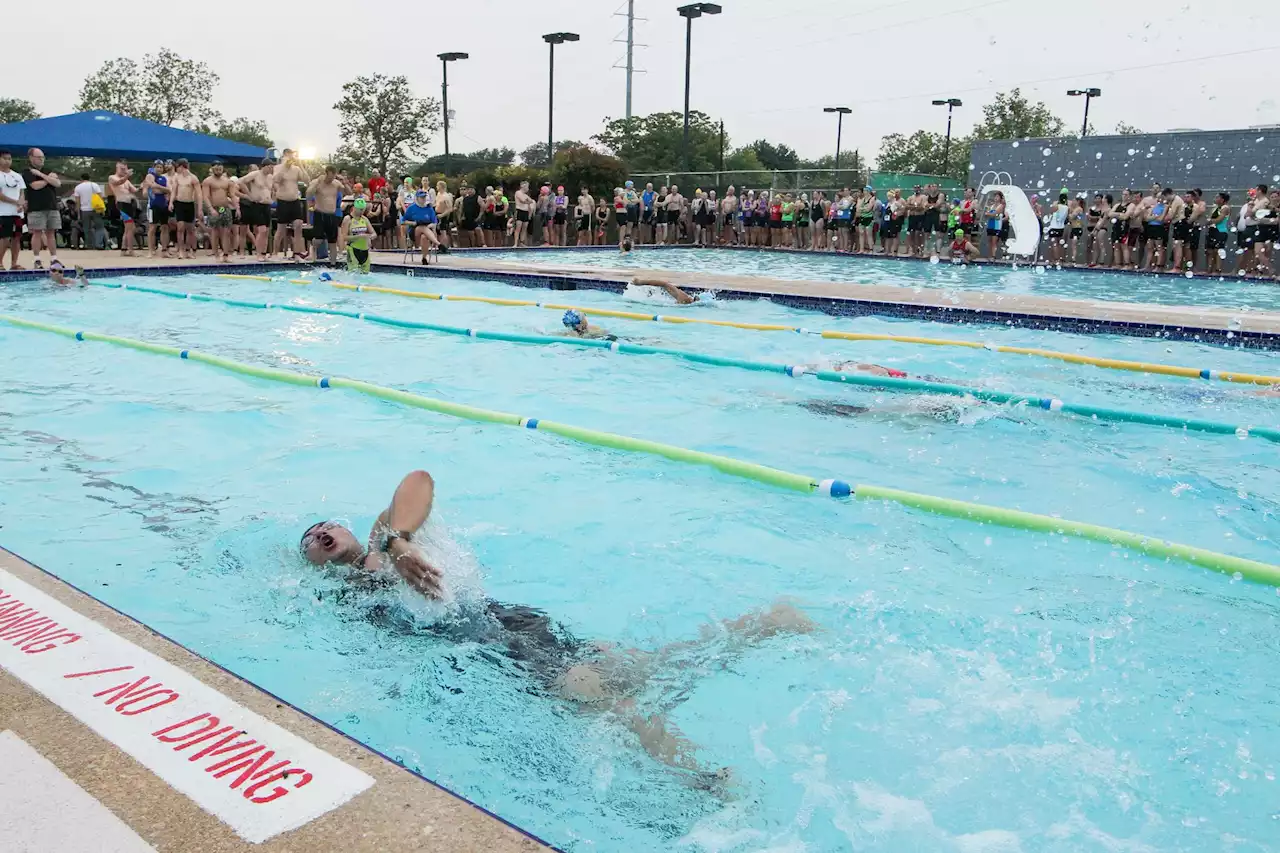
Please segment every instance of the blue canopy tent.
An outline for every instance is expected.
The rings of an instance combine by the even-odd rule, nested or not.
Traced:
[[[91,111],[0,125],[0,149],[8,149],[16,156],[24,156],[27,149],[34,147],[42,149],[48,156],[78,156],[140,160],[185,158],[194,162],[256,163],[268,155],[265,148],[228,140],[105,111]]]

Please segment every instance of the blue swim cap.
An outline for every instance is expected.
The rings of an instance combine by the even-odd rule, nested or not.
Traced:
[[[332,280],[332,275],[328,272],[322,272],[319,276],[319,281],[328,281]]]
[[[583,318],[581,314],[575,310],[572,309],[565,311],[562,317],[562,322],[565,327],[576,327],[582,322]]]

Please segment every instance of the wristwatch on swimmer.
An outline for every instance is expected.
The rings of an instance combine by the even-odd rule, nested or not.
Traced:
[[[397,530],[393,530],[384,534],[381,539],[378,550],[383,553],[388,553],[393,542],[397,540],[403,541],[407,543],[411,541],[411,533],[406,533]]]

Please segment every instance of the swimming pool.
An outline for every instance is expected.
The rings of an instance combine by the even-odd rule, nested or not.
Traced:
[[[194,364],[0,325],[0,509],[4,544],[144,622],[567,850],[1019,850],[1215,849],[1227,835],[1263,851],[1273,844],[1280,727],[1275,714],[1280,598],[1274,589],[1092,543],[978,525],[880,504],[807,497],[653,457],[585,447],[528,430],[472,424],[349,394],[256,382]],[[34,282],[0,288],[0,313],[190,347],[261,365],[359,377],[445,399],[665,441],[776,466],[1107,524],[1277,563],[1278,448],[1271,443],[962,402],[939,419],[913,397],[652,357],[494,342],[396,329],[344,318],[229,307],[99,288],[55,293]],[[704,768],[732,768],[732,783],[710,792],[645,755],[622,725],[547,695],[512,663],[486,648],[404,628],[416,606],[408,596],[343,596],[339,580],[305,567],[293,552],[302,528],[322,517],[349,518],[362,534],[403,472],[422,467],[437,480],[435,552],[457,587],[544,609],[578,636],[645,650],[698,637],[700,628],[792,596],[822,630],[737,648],[723,635],[659,673],[638,700],[682,729]],[[1129,408],[1275,426],[1277,405],[1244,387],[1107,371],[976,350],[826,340],[792,334],[598,319],[615,334],[666,346],[795,363],[853,358],[980,385]],[[762,301],[694,305],[689,316],[1013,343],[1112,357],[1277,374],[1274,353],[1130,338],[815,316]],[[192,276],[135,280],[150,287],[358,310],[475,328],[554,333],[556,312]],[[593,307],[672,312],[648,293],[577,292],[571,301]],[[432,291],[527,298],[531,293],[495,283],[433,278]],[[826,417],[800,405],[818,399],[868,406],[866,417]],[[405,278],[373,275],[369,283],[422,287]]]
[[[929,263],[824,253],[703,249],[641,249],[626,255],[611,250],[526,250],[477,253],[477,257],[501,262],[614,269],[697,270],[702,273],[835,282],[852,285],[871,284],[950,290],[979,290],[1076,299],[1184,305],[1201,305],[1240,310],[1280,310],[1280,286],[1274,283],[1197,275],[1194,279],[1113,272],[1058,270],[985,265],[957,268],[948,263]]]

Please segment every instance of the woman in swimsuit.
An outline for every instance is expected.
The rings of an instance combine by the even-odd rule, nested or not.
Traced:
[[[811,217],[812,239],[810,245],[810,250],[822,250],[826,248],[826,205],[822,191],[814,191],[811,206]]]
[[[494,232],[495,240],[494,246],[505,246],[508,232],[508,223],[510,204],[503,187],[499,186],[495,190],[495,228]]]
[[[796,246],[795,240],[794,215],[795,204],[790,193],[783,196],[781,208],[782,242],[781,247],[793,250]]]
[[[794,207],[795,224],[797,240],[796,249],[808,250],[811,246],[810,230],[811,226],[811,208],[807,194],[801,194]]]
[[[1128,263],[1128,228],[1127,224],[1128,214],[1131,207],[1131,193],[1124,189],[1120,202],[1112,207],[1109,218],[1110,238],[1112,244],[1110,268],[1121,269]]]
[[[567,245],[566,238],[568,214],[568,199],[563,186],[558,186],[553,200],[552,213],[552,245],[562,246]]]
[[[1227,255],[1225,249],[1230,229],[1230,218],[1229,193],[1221,192],[1216,196],[1214,209],[1208,214],[1206,240],[1206,274],[1223,274],[1221,260]]]
[[[895,190],[888,190],[883,208],[880,213],[880,225],[879,232],[883,254],[887,257],[895,257],[898,252],[898,243],[901,226],[899,215],[901,208],[899,192]]]
[[[1001,236],[1004,224],[1006,205],[1005,199],[1002,192],[998,191],[991,194],[984,212],[985,236],[983,251],[983,258],[994,260],[999,257],[1001,245]]]
[[[1110,244],[1111,212],[1113,201],[1112,196],[1099,193],[1094,196],[1093,205],[1089,208],[1088,217],[1089,238],[1086,257],[1089,269],[1104,265],[1105,248]]]
[[[1068,226],[1069,230],[1068,253],[1068,264],[1073,267],[1078,265],[1080,241],[1084,234],[1086,213],[1083,199],[1077,197],[1070,200],[1068,208]]]
[[[604,245],[606,230],[610,213],[609,205],[605,199],[601,197],[598,202],[595,211],[595,221],[596,225],[593,245]]]
[[[756,231],[756,245],[762,247],[768,244],[769,209],[770,203],[768,191],[762,190],[758,196],[755,204],[753,220]]]

